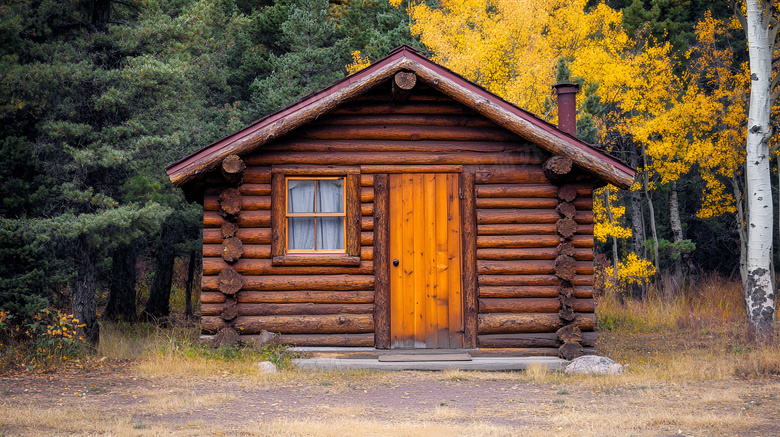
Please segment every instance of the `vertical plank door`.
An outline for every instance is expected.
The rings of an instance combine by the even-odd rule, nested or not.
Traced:
[[[435,174],[389,174],[389,233],[391,348],[461,348],[463,344],[463,302],[461,282],[461,224],[458,174],[439,173]]]

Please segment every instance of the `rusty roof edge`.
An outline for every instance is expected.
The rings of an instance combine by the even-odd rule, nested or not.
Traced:
[[[175,186],[181,186],[201,174],[212,170],[218,166],[219,160],[229,155],[246,153],[300,126],[314,119],[331,109],[343,99],[354,96],[364,89],[372,86],[378,81],[384,80],[402,68],[403,49],[375,64],[375,69],[367,69],[345,78],[322,90],[256,121],[249,126],[195,151],[167,167],[166,172]],[[310,111],[305,117],[299,117],[300,113]],[[204,161],[208,161],[206,165],[200,166]]]
[[[432,63],[436,68],[432,69],[417,61],[410,59],[405,62],[404,68],[416,71],[425,82],[463,104],[473,108],[503,127],[531,140],[536,139],[548,146],[551,152],[571,157],[578,164],[607,181],[621,188],[629,188],[633,182],[635,171],[620,160],[558,129],[553,125],[510,103],[481,87],[468,81],[450,70]],[[443,80],[436,75],[451,76],[459,80]],[[521,123],[506,123],[507,118]],[[425,60],[416,50],[413,54]],[[465,85],[458,85],[459,81]]]

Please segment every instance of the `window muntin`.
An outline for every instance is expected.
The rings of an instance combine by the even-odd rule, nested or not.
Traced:
[[[345,253],[345,225],[346,221],[345,206],[345,177],[319,177],[315,178],[299,177],[287,177],[286,182],[286,197],[287,201],[286,218],[288,253]]]

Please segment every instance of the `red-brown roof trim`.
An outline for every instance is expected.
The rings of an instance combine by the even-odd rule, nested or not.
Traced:
[[[249,126],[196,151],[167,167],[166,171],[174,185],[181,186],[218,166],[222,159],[231,154],[245,155],[255,150],[261,145],[280,137],[294,129],[314,120],[347,99],[363,93],[376,84],[388,78],[401,69],[414,71],[418,77],[434,88],[478,112],[505,128],[514,132],[553,153],[571,157],[575,164],[591,172],[600,178],[624,189],[631,185],[635,171],[616,158],[560,130],[525,110],[517,107],[453,72],[427,59],[410,46],[402,45],[393,50],[389,55],[366,68],[267,116],[256,121]]]

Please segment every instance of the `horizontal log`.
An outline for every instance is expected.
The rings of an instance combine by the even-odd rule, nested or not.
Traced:
[[[478,249],[476,257],[480,260],[497,260],[501,261],[520,260],[529,260],[533,259],[542,260],[554,260],[558,255],[558,248],[545,247],[543,248],[510,248],[506,249],[498,248],[490,248]],[[578,248],[574,250],[574,259],[581,261],[591,261],[593,258],[593,251],[589,248]]]
[[[557,298],[559,295],[559,285],[534,286],[479,286],[479,298]],[[576,286],[573,291],[573,295],[578,298],[589,299],[593,297],[593,286]]]
[[[477,209],[477,218],[478,224],[509,224],[513,223],[520,224],[538,224],[557,223],[561,216],[553,209]],[[575,217],[577,224],[593,223],[593,215],[591,211],[578,211]]]
[[[360,256],[361,260],[373,260],[373,246],[361,246],[361,254]]]
[[[365,115],[333,115],[322,117],[318,120],[317,124],[322,125],[399,125],[422,126],[440,126],[481,127],[500,128],[495,123],[484,117],[478,116],[450,115],[429,114],[423,115],[399,114],[386,114],[376,115],[369,114]]]
[[[478,185],[476,187],[477,198],[524,198],[528,197],[557,198],[558,187],[552,184],[500,184]],[[590,197],[592,193],[592,186],[583,184],[577,186],[577,195],[580,197]]]
[[[480,286],[526,286],[549,285],[559,285],[560,279],[554,275],[479,275],[479,282]],[[571,281],[574,286],[580,285],[589,286],[594,285],[594,280],[592,275],[578,275]]]
[[[306,290],[284,291],[259,291],[245,290],[238,293],[238,300],[239,304],[281,304],[304,303],[333,304],[369,304],[374,302],[374,291],[370,290],[344,291],[340,290],[324,291],[310,291]]]
[[[257,184],[243,183],[237,187],[237,188],[242,196],[268,196],[271,192],[270,184]],[[222,186],[211,186],[205,189],[205,196],[217,196],[226,188]]]
[[[556,297],[552,298],[479,298],[479,309],[480,313],[550,313],[559,311],[561,307],[560,300]],[[595,311],[596,304],[594,299],[573,299],[573,303],[572,307],[576,312],[591,313]]]
[[[554,333],[523,333],[519,334],[487,334],[478,336],[478,347],[499,348],[533,348],[537,347],[556,348],[561,344]]]
[[[361,232],[361,238],[360,242],[361,246],[368,246],[373,245],[374,233],[372,232]]]
[[[245,170],[243,180],[244,184],[270,184],[271,180],[271,168],[268,166],[255,166],[249,165]]]
[[[226,298],[224,294],[220,292],[212,291],[202,291],[200,295],[200,300],[202,305],[205,304],[220,304],[225,302]]]
[[[374,177],[372,174],[361,174],[360,177],[360,186],[363,187],[373,187],[373,183]]]
[[[242,275],[248,276],[271,275],[339,275],[343,274],[350,275],[370,275],[373,271],[373,261],[361,261],[359,266],[274,266],[271,259],[257,259],[241,258],[231,265],[227,263],[221,258],[210,257],[203,259],[203,276],[218,275],[224,268],[231,267]]]
[[[356,267],[360,265],[360,257],[346,254],[294,254],[290,255],[273,256],[272,260],[273,266],[347,266]]]
[[[362,173],[400,174],[403,173],[462,173],[462,165],[364,165],[360,167]]]
[[[483,236],[481,235],[477,237],[477,247],[481,249],[486,248],[506,249],[517,248],[533,248],[556,247],[561,243],[561,237],[554,235],[491,235]],[[594,246],[593,237],[590,235],[574,235],[569,243],[576,248],[591,248]]]
[[[365,102],[357,101],[351,102],[341,105],[330,112],[331,115],[368,114],[378,114],[382,115],[395,114],[476,114],[474,111],[459,103],[450,102],[413,101],[409,100],[403,104],[389,103],[378,103],[375,101],[369,101]]]
[[[559,348],[546,348],[542,347],[524,348],[515,347],[507,348],[497,348],[481,347],[468,353],[473,357],[489,357],[493,356],[508,357],[527,357],[550,356],[557,357]]]
[[[241,211],[235,223],[241,228],[263,228],[271,226],[271,215],[269,210],[260,210],[258,211]],[[203,223],[204,227],[213,228],[219,228],[228,221],[221,217],[219,213],[215,211],[204,211],[203,216]]]
[[[554,198],[533,198],[529,197],[523,198],[476,198],[476,208],[499,209],[517,208],[520,209],[555,209],[558,203],[558,200]]]
[[[478,345],[482,348],[526,348],[543,347],[548,348],[559,347],[561,343],[558,340],[556,334],[552,333],[522,333],[520,334],[488,334],[478,336]],[[598,332],[587,332],[583,334],[582,345],[586,347],[591,347],[595,346],[598,339]]]
[[[361,169],[357,166],[348,166],[341,163],[337,165],[308,165],[294,162],[292,163],[276,163],[272,167],[271,174],[281,174],[287,176],[320,177],[321,176],[341,176],[353,174],[358,175]],[[263,149],[264,153],[267,150]]]
[[[293,346],[306,347],[370,347],[374,346],[374,333],[365,333],[363,334],[288,334],[279,336],[277,341],[281,344]],[[240,339],[244,337],[240,335]]]
[[[371,187],[362,187],[360,196],[361,198],[361,202],[366,203],[373,203],[374,197],[374,189]]]
[[[402,152],[406,153],[415,152],[443,153],[474,152],[492,153],[513,152],[541,154],[540,150],[535,146],[527,142],[519,141],[504,142],[463,140],[459,141],[435,141],[371,140],[349,140],[343,139],[325,140],[311,139],[299,137],[289,137],[264,147],[263,151],[316,152],[372,152],[376,153],[395,152]]]
[[[511,313],[490,313],[490,314],[479,314],[478,334],[497,334],[555,332],[563,325],[557,313],[537,313],[533,314]],[[596,324],[596,315],[591,313],[583,314],[577,313],[573,323],[583,331],[593,331]]]
[[[541,165],[527,165],[511,168],[506,168],[506,166],[496,166],[492,168],[482,168],[475,166],[471,168],[465,167],[463,172],[475,172],[475,184],[545,184],[549,183],[544,174]]]
[[[492,236],[477,236],[477,248],[528,248],[551,247],[557,247],[560,243],[560,238],[555,235],[496,235]]]
[[[374,207],[373,203],[361,203],[361,215],[366,216],[371,216],[373,215]]]
[[[295,276],[277,275],[269,275],[265,276],[243,276],[244,280],[243,290],[272,291],[317,290],[363,290],[374,289],[374,277],[370,275],[299,275]],[[213,291],[217,290],[217,276],[204,276],[202,280],[202,290]]]
[[[264,330],[271,332],[285,334],[319,334],[340,333],[344,334],[373,332],[373,316],[369,314],[340,314],[338,315],[287,315],[265,316],[239,316],[232,323],[235,330],[243,334],[258,334]]]
[[[294,315],[314,315],[337,314],[369,314],[373,312],[373,304],[320,304],[310,303],[260,304],[240,303],[237,308],[239,316]],[[224,306],[220,303],[215,304],[201,304],[201,312],[203,316],[221,315]]]
[[[247,163],[254,165],[275,165],[290,164],[313,165],[342,165],[346,163],[350,165],[457,165],[465,164],[478,165],[499,165],[504,166],[513,165],[524,168],[540,163],[540,157],[532,153],[514,152],[450,152],[438,153],[412,152],[331,152],[327,153],[317,152],[287,152],[263,151],[246,158]],[[534,177],[524,177],[523,182],[540,182]]]
[[[297,133],[304,138],[327,140],[391,140],[414,141],[426,140],[431,141],[458,141],[462,140],[481,141],[522,142],[522,138],[510,131],[497,127],[446,126],[426,125],[335,125],[320,124],[312,124]]]
[[[545,224],[483,224],[478,226],[478,235],[557,235],[557,230],[555,224],[551,223]],[[593,235],[593,224],[583,224],[577,226],[577,234],[586,235]]]
[[[245,244],[243,247],[244,251],[243,258],[260,259],[270,259],[271,255],[270,245]],[[223,246],[220,244],[204,244],[202,256],[205,258],[212,257],[220,257],[222,254]]]
[[[374,229],[374,221],[373,217],[369,216],[363,216],[361,222],[361,230],[364,231],[373,231]]]
[[[556,260],[520,260],[506,261],[481,260],[477,262],[478,274],[502,274],[525,275],[552,274],[556,271],[555,266]],[[592,261],[578,261],[573,264],[576,274],[591,275],[594,269]],[[239,261],[234,267],[238,265]]]
[[[242,211],[270,210],[271,205],[271,200],[270,196],[254,196],[242,195]],[[203,206],[205,211],[218,211],[219,207],[217,195],[206,195],[204,198],[204,204]]]
[[[241,228],[236,232],[236,236],[245,244],[270,244],[271,238],[271,228]],[[203,244],[221,244],[223,240],[220,229],[218,228],[205,228],[203,231]]]

